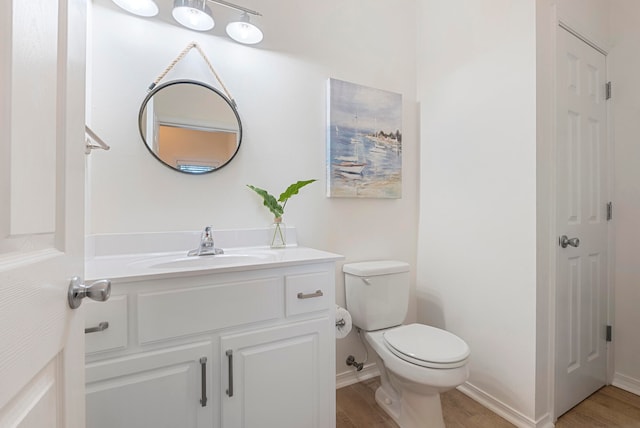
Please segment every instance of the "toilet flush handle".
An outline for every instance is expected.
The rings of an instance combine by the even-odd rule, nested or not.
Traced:
[[[362,281],[367,285],[371,285],[371,283],[369,279],[364,277],[361,277]]]

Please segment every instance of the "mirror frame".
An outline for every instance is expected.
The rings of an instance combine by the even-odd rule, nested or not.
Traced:
[[[138,118],[138,127],[142,141],[145,147],[153,156],[157,160],[163,165],[174,171],[189,175],[200,175],[209,174],[219,170],[228,164],[234,159],[238,152],[242,142],[243,132],[242,123],[234,101],[231,100],[219,90],[205,83],[193,80],[185,79],[179,79],[166,82],[157,86],[147,94],[140,107]],[[150,99],[161,90],[167,87],[178,84],[186,84],[184,83],[197,85],[209,90],[221,97],[233,111],[238,123],[238,139],[237,146],[234,153],[228,160],[218,167],[209,171],[199,173],[184,171],[170,165],[160,158],[151,148],[148,144],[143,132],[142,120],[144,111]]]

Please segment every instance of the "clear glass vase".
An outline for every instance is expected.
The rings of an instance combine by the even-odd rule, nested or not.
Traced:
[[[277,217],[271,226],[269,235],[270,243],[270,248],[284,248],[286,245],[286,226],[282,221],[282,217]]]

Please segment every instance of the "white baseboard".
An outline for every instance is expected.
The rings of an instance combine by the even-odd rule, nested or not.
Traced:
[[[640,396],[640,380],[615,372],[613,378],[612,385],[632,393]]]
[[[550,415],[546,415],[537,421],[532,420],[513,408],[467,382],[456,389],[468,396],[482,405],[518,427],[523,428],[550,428],[554,427]]]
[[[550,413],[546,413],[543,417],[539,418],[536,422],[536,428],[554,428],[555,426],[553,419]]]
[[[554,426],[551,415],[547,413],[536,421],[534,421],[506,404],[500,401],[471,384],[467,382],[457,388],[458,390],[513,424],[520,428],[553,428]],[[375,363],[368,363],[359,373],[355,369],[342,372],[336,376],[336,390],[374,377],[379,376],[379,371]]]
[[[359,372],[353,369],[340,373],[336,376],[336,390],[368,379],[379,376],[379,371],[375,363],[368,363],[362,368],[364,369]]]

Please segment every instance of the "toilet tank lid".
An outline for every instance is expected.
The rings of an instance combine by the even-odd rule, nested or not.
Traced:
[[[388,260],[382,260],[378,261],[373,261],[343,264],[343,272],[357,276],[365,277],[405,272],[409,272],[409,264],[405,262]]]

